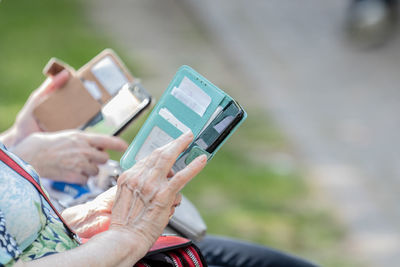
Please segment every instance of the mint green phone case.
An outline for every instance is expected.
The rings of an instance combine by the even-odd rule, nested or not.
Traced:
[[[219,106],[223,107],[233,100],[231,97],[188,66],[181,66],[171,82],[135,138],[120,160],[121,167],[125,170],[133,166],[135,163],[160,145],[177,138],[182,134],[184,129],[190,129],[194,135],[195,140],[210,118]],[[201,89],[207,95],[202,95],[202,93],[197,91],[202,98],[198,102],[208,103],[208,105],[197,105],[193,102],[194,108],[188,106],[188,101],[183,102],[181,97],[180,100],[176,97],[178,88],[184,86],[181,83],[184,79],[187,84],[188,79],[196,85],[196,90]],[[233,133],[247,117],[246,113],[243,109],[243,117],[240,121],[231,131],[228,135],[209,156],[209,161],[223,144]],[[166,116],[170,119],[171,113],[174,118],[172,123],[165,118]],[[196,96],[190,95],[188,100],[200,98]],[[198,107],[208,106],[204,109]],[[178,120],[178,126],[174,122]],[[186,94],[182,97],[187,98]]]

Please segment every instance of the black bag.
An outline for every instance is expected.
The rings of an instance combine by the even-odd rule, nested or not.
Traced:
[[[193,244],[191,240],[182,237],[170,235],[162,236],[159,237],[155,244],[142,260],[136,263],[135,267],[207,267],[205,260],[197,246]]]

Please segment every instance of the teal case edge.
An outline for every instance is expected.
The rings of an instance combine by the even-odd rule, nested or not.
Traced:
[[[195,136],[194,140],[199,132],[211,116],[217,107],[227,98],[230,100],[235,100],[189,66],[184,65],[180,67],[165,91],[134,139],[124,154],[121,158],[120,163],[121,168],[125,170],[133,166],[136,162],[135,157],[150,132],[155,125],[160,126],[160,122],[163,126],[162,129],[166,131],[174,140],[180,136],[181,132],[168,122],[163,120],[158,114],[161,108],[166,107],[168,102],[175,101],[178,103],[178,107],[168,106],[168,108],[180,113],[182,110],[178,111],[179,109],[183,109],[182,103],[177,100],[170,94],[173,88],[181,82],[186,75],[187,77],[204,91],[211,97],[211,102],[204,114],[203,117],[197,116],[201,121],[200,125],[197,120],[195,124],[193,124],[186,119],[177,118],[183,122],[191,129]],[[224,140],[218,146],[208,159],[210,160],[221,147],[231,136],[244,121],[247,117],[247,113],[243,109],[243,117],[237,125],[232,130]],[[188,110],[193,113],[195,113],[186,106],[184,112]]]

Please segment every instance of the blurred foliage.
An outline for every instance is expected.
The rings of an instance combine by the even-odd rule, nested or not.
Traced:
[[[0,2],[0,37],[0,86],[1,90],[0,103],[0,130],[5,129],[11,125],[16,114],[31,92],[40,85],[45,78],[41,71],[51,57],[57,57],[76,69],[82,66],[102,50],[107,47],[113,47],[124,58],[124,53],[98,32],[89,25],[84,14],[85,10],[79,1],[73,0],[52,1],[48,0],[33,1],[27,0],[5,0]],[[135,65],[127,64],[134,73],[138,69]]]
[[[292,157],[291,148],[270,120],[263,113],[251,110],[248,119],[207,166],[204,171],[185,188],[184,192],[198,207],[208,225],[210,233],[235,237],[249,240],[298,254],[316,261],[325,266],[350,266],[350,262],[346,258],[342,241],[345,234],[340,226],[326,209],[319,207],[311,197],[312,193],[302,177],[298,167]],[[23,0],[3,0],[0,4],[0,60],[0,131],[7,129],[12,123],[17,113],[33,89],[37,87],[44,79],[41,70],[51,57],[58,57],[77,69],[106,47],[113,47],[124,58],[124,53],[86,21],[83,6],[77,0],[43,0],[39,1]],[[132,139],[145,119],[143,115],[135,124],[121,136],[129,143]],[[138,65],[127,64],[134,74],[139,72]],[[112,154],[113,159],[119,160],[121,154]]]

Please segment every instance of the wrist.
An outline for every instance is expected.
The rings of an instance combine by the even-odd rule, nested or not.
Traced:
[[[132,244],[130,245],[134,246],[138,244],[140,244],[140,246],[139,250],[141,250],[143,254],[143,256],[148,252],[154,243],[156,239],[147,235],[146,233],[139,231],[133,231],[129,228],[117,225],[111,223],[111,224],[108,231],[111,231],[117,233],[124,238],[127,243],[131,242]]]
[[[147,247],[141,238],[137,238],[129,233],[125,230],[121,229],[110,229],[98,235],[97,235],[90,239],[90,241],[98,242],[103,238],[107,243],[118,255],[120,259],[126,259],[123,260],[132,263],[132,265],[144,257],[150,248]]]

